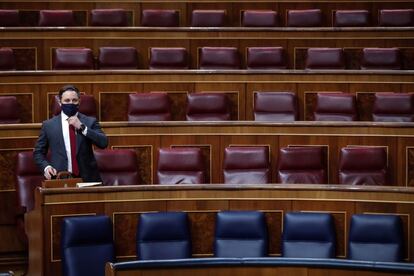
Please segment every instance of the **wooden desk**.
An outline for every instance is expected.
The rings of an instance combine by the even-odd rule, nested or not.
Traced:
[[[395,214],[402,217],[404,228],[404,239],[407,244],[407,249],[404,255],[408,261],[414,262],[414,233],[412,229],[412,217],[414,213],[414,189],[398,187],[359,187],[320,185],[219,185],[132,186],[116,187],[103,187],[76,189],[41,189],[36,192],[36,209],[27,214],[26,220],[30,246],[29,259],[29,275],[60,275],[60,221],[65,216],[105,214],[112,218],[117,260],[130,260],[135,258],[135,238],[139,214],[143,212],[183,210],[189,214],[192,237],[192,252],[195,257],[212,256],[215,219],[215,213],[221,210],[260,210],[265,212],[269,231],[269,252],[271,256],[279,256],[281,231],[283,223],[283,214],[290,211],[318,211],[331,213],[334,217],[337,240],[337,258],[347,257],[346,245],[350,219],[353,214],[360,213]]]

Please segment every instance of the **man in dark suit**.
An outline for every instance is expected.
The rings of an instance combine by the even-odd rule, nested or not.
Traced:
[[[107,147],[108,140],[95,118],[87,116],[78,112],[80,101],[80,92],[74,85],[66,85],[60,89],[59,94],[60,105],[62,110],[59,115],[43,122],[40,134],[35,146],[33,154],[36,164],[42,171],[46,179],[50,179],[61,171],[70,171],[74,177],[80,177],[87,182],[101,181],[101,179],[93,152],[92,144],[102,149]],[[48,150],[50,150],[50,162],[47,158]]]

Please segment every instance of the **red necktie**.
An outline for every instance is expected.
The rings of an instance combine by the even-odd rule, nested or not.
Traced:
[[[78,163],[76,157],[76,137],[75,130],[74,126],[70,125],[69,124],[69,129],[70,143],[71,151],[72,169],[72,174],[76,176],[79,176],[79,172]]]

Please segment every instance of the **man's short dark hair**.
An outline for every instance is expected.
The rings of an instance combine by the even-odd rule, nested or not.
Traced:
[[[77,93],[78,97],[79,98],[80,98],[80,94],[79,90],[76,86],[69,84],[70,85],[66,85],[60,88],[59,93],[59,98],[61,101],[62,95],[63,93],[70,90],[71,91],[75,91]]]

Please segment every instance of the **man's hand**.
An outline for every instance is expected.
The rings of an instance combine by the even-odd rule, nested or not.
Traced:
[[[56,176],[57,174],[57,173],[56,169],[51,166],[47,166],[44,171],[44,175],[47,180],[49,180],[53,177],[51,176]]]
[[[77,130],[79,130],[81,126],[82,123],[81,122],[77,116],[71,116],[73,117],[69,117],[67,121],[68,121],[69,125],[71,125]]]

